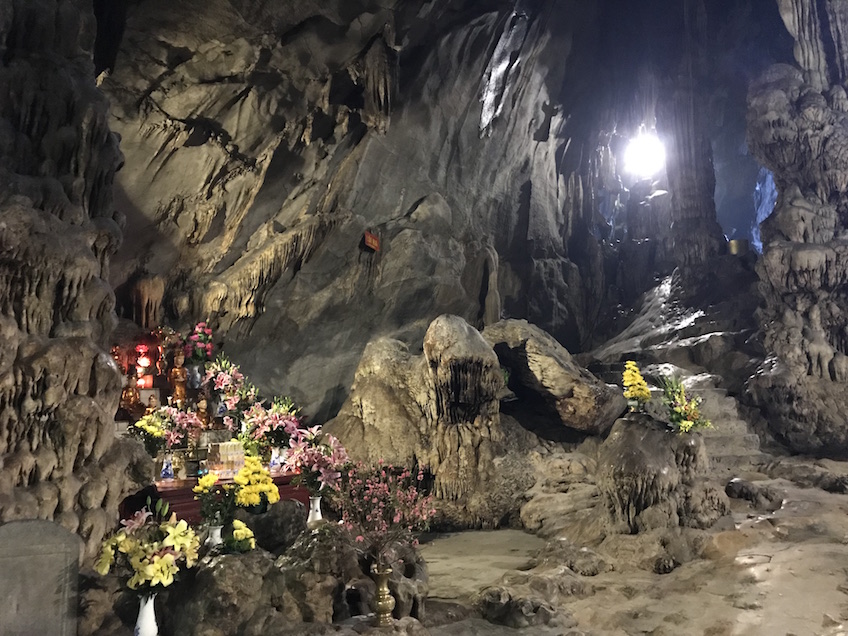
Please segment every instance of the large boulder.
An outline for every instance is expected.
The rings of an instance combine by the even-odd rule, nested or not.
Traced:
[[[585,369],[576,364],[567,350],[549,334],[524,320],[504,320],[483,329],[483,337],[495,351],[503,366],[509,370],[509,385],[520,398],[541,400],[561,421],[564,426],[584,433],[603,434],[611,427],[616,418],[626,410],[626,402],[619,388],[605,384]]]
[[[521,497],[534,481],[525,452],[538,441],[511,418],[501,418],[498,397],[503,388],[503,379],[497,357],[478,331],[456,316],[445,315],[433,320],[425,335],[422,355],[415,356],[399,341],[382,338],[369,344],[360,362],[349,397],[338,416],[325,425],[325,430],[340,438],[352,457],[366,461],[384,460],[399,465],[418,465],[433,475],[433,489],[443,522],[452,527],[496,527],[517,513]]]
[[[704,477],[709,462],[702,438],[697,434],[677,434],[648,416],[633,414],[617,421],[599,451],[597,482],[612,519],[614,531],[634,534],[639,532],[680,526],[705,529],[729,512],[729,501],[723,490]]]
[[[435,478],[435,493],[443,499],[455,499],[463,495],[477,480],[481,461],[494,455],[492,446],[501,440],[498,396],[503,384],[497,357],[478,332],[459,317],[445,315],[434,319],[425,335],[422,356],[412,356],[400,341],[383,338],[369,344],[360,362],[350,394],[338,417],[325,425],[325,429],[338,437],[354,458],[366,461],[381,459],[401,465],[416,464],[429,470]]]

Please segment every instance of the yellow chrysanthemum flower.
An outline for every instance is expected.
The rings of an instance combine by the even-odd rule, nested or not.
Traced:
[[[197,485],[193,488],[193,492],[200,494],[210,491],[212,487],[214,487],[218,480],[218,476],[213,473],[208,473],[198,479]]]
[[[634,361],[626,361],[623,375],[624,395],[626,399],[635,401],[640,406],[648,401],[651,396],[650,390],[639,369]]]

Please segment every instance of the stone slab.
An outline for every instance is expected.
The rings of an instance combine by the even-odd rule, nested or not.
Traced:
[[[77,594],[79,562],[82,544],[80,537],[52,522],[40,520],[13,521],[0,527],[0,622],[0,634],[7,636],[75,636],[77,632]]]

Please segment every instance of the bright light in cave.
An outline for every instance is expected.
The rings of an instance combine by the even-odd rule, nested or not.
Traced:
[[[656,135],[643,132],[630,141],[625,151],[624,158],[624,168],[627,173],[632,174],[641,179],[655,177],[665,167],[665,150],[662,143]]]

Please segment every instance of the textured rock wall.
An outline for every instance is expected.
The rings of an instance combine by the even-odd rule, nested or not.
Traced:
[[[369,339],[382,334],[417,343],[432,318],[454,312],[478,327],[504,313],[534,321],[575,350],[593,329],[604,291],[601,253],[588,231],[594,191],[587,141],[597,86],[598,6],[582,2],[418,2],[363,0],[341,3],[188,1],[175,4],[146,0],[132,7],[114,68],[102,86],[114,102],[112,126],[121,134],[128,167],[118,176],[117,201],[128,218],[128,244],[112,276],[120,302],[137,276],[166,276],[165,312],[176,325],[207,317],[225,337],[227,349],[263,388],[289,391],[317,418],[329,417],[339,408],[361,353]],[[381,251],[369,252],[361,243],[366,228],[381,237]]]
[[[761,226],[765,250],[758,269],[766,305],[760,315],[768,351],[774,355],[759,375],[751,380],[750,389],[772,415],[773,430],[795,450],[834,455],[848,455],[848,429],[844,420],[848,399],[841,386],[848,377],[848,315],[846,241],[848,230],[848,101],[844,87],[846,78],[844,65],[848,20],[841,3],[804,0],[780,0],[779,7],[787,28],[796,39],[795,54],[799,67],[775,65],[750,86],[748,101],[749,142],[753,152],[774,174],[779,196],[773,215]]]
[[[115,443],[114,415],[120,390],[120,378],[111,357],[100,346],[114,325],[114,296],[107,282],[109,261],[122,236],[113,213],[112,182],[121,159],[116,140],[108,128],[107,102],[95,87],[91,60],[95,22],[89,3],[82,0],[11,0],[0,11],[0,311],[0,522],[29,518],[52,519],[83,536],[90,551],[115,523],[117,508],[143,464],[134,463],[141,448],[133,442],[125,446]]]

